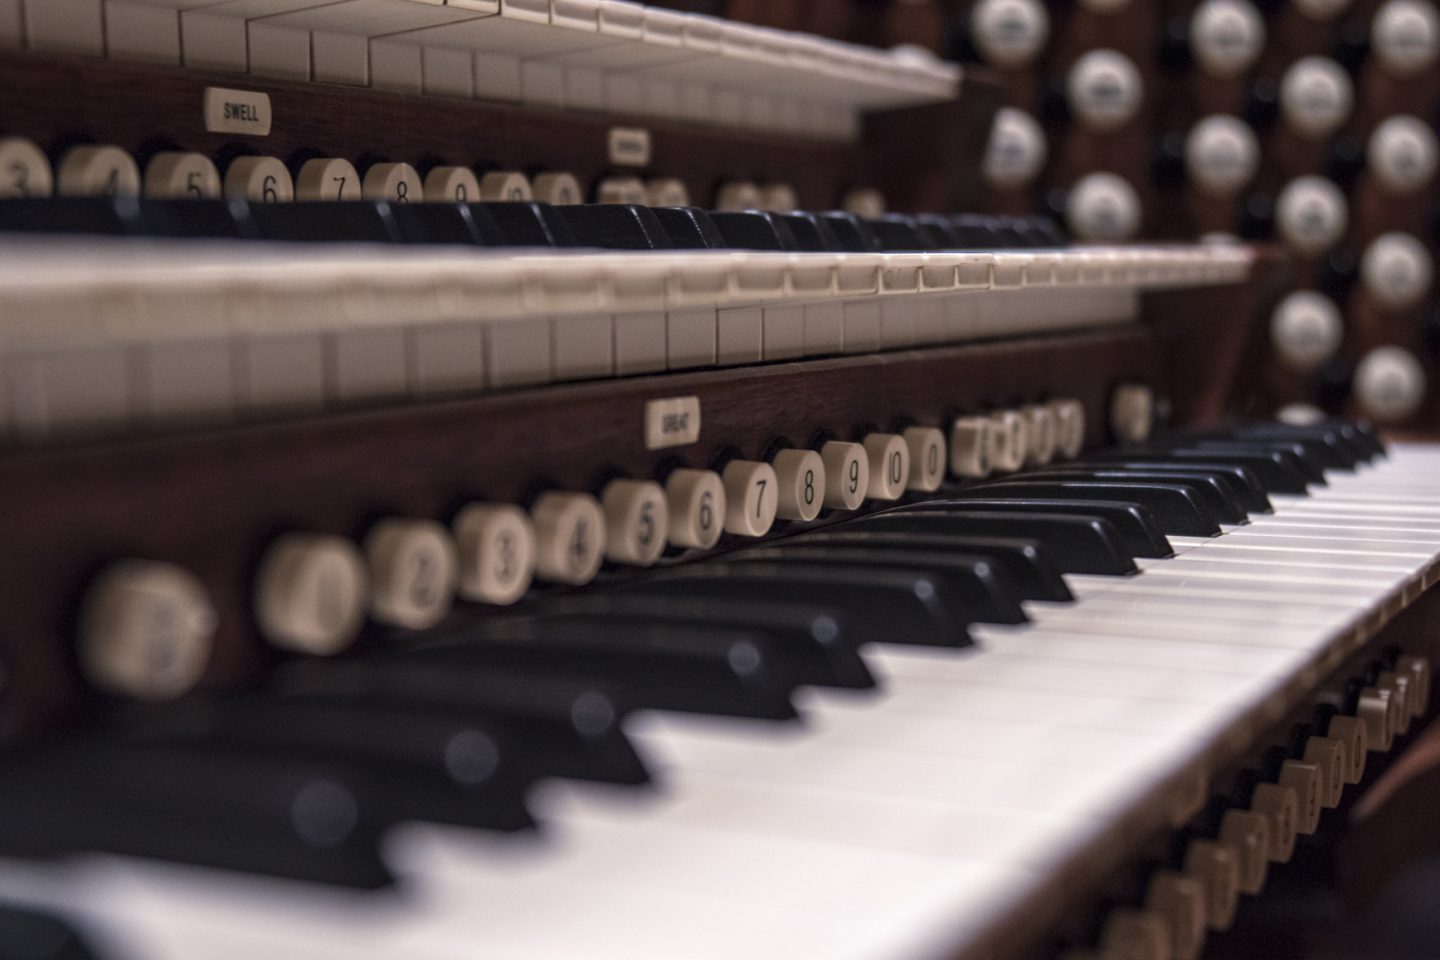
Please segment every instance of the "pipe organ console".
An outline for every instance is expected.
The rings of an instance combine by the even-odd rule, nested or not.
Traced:
[[[1325,415],[1249,420],[1272,315],[1317,357],[1311,329],[1330,302],[1297,292],[1285,250],[1237,242],[1137,243],[1133,183],[1104,172],[1075,185],[1061,221],[1006,205],[1045,165],[1043,127],[1003,99],[1043,94],[1017,70],[1049,42],[1067,49],[1066,115],[1099,132],[1159,114],[1151,65],[1082,46],[1119,8],[1150,24],[1150,5],[1090,2],[1059,23],[1022,0],[976,3],[968,42],[1013,82],[908,48],[890,51],[614,0],[0,0],[0,865],[0,958],[796,957],[1192,960],[1223,956],[1271,878],[1318,848],[1430,717],[1440,545],[1440,451]],[[1260,41],[1249,5],[1211,0],[1195,13],[1192,56],[1218,75],[1236,76]],[[1217,116],[1194,131],[1193,180],[1227,191],[1276,146]],[[1326,99],[1345,86],[1326,63],[1279,91],[1293,125],[1331,128]],[[1323,233],[1329,186],[1297,179],[1275,201],[1276,220]],[[1384,285],[1411,248],[1398,238],[1359,267]],[[1395,124],[1393,141],[1434,141],[1427,127]],[[1055,157],[1093,155],[1062,139]],[[884,14],[896,30],[931,21]]]

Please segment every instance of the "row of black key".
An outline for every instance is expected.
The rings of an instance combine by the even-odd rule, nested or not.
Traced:
[[[130,197],[104,198],[26,198],[0,201],[0,232],[119,235],[144,237],[258,239],[282,241],[441,244],[493,247],[538,247],[628,249],[707,249],[814,252],[885,252],[1055,247],[1066,242],[1051,220],[1040,217],[893,215],[871,220],[841,211],[781,214],[762,211],[708,212],[694,208],[654,208],[622,204],[557,206],[534,202],[392,204],[381,201],[322,203],[251,204],[243,200],[143,200]]]
[[[661,709],[784,721],[798,718],[792,695],[798,686],[876,687],[861,650],[870,643],[965,647],[970,623],[1024,623],[1024,600],[1070,601],[1062,572],[1133,575],[1137,558],[1170,555],[1167,537],[1238,522],[1267,508],[1269,495],[1303,487],[1325,469],[1350,469],[1382,453],[1372,434],[1347,424],[1308,427],[1245,427],[1153,445],[1139,455],[1119,452],[982,484],[618,584],[612,590],[550,599],[532,609],[499,614],[463,609],[425,637],[375,637],[371,655],[337,662],[299,661],[284,665],[261,692],[162,706],[121,718],[120,731],[14,758],[0,784],[0,854],[45,855],[94,848],[357,886],[378,886],[390,879],[378,852],[379,835],[391,824],[411,818],[512,832],[533,827],[525,792],[539,778],[559,776],[639,786],[651,777],[621,727],[635,709]]]

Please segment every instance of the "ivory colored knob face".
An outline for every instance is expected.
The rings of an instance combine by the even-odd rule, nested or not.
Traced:
[[[508,504],[476,503],[467,506],[459,512],[453,524],[460,565],[459,592],[466,600],[508,606],[520,599],[529,588],[534,574],[536,551],[536,533],[528,516],[519,508]]]
[[[1375,14],[1371,27],[1371,45],[1378,61],[1387,72],[1402,76],[1417,74],[1435,63],[1437,51],[1440,47],[1440,14],[1429,0],[1389,0]]]
[[[1396,670],[1406,673],[1412,678],[1412,687],[1409,699],[1412,717],[1419,718],[1427,710],[1430,697],[1430,677],[1431,673],[1429,661],[1423,657],[1414,655],[1401,655],[1396,662]]]
[[[1200,839],[1191,841],[1187,847],[1183,867],[1185,874],[1197,880],[1204,890],[1206,923],[1210,929],[1220,931],[1228,929],[1233,922],[1238,903],[1240,874],[1240,860],[1232,849],[1217,841]]]
[[[1047,156],[1047,144],[1045,135],[1039,123],[1027,112],[1006,106],[997,111],[983,160],[982,172],[987,182],[994,186],[1008,188],[1021,187],[1033,181],[1043,167]]]
[[[1325,252],[1342,238],[1348,222],[1348,210],[1344,196],[1335,184],[1319,177],[1303,176],[1291,181],[1281,192],[1276,205],[1276,220],[1280,235],[1290,247],[1298,253],[1313,256]]]
[[[1320,423],[1327,419],[1325,412],[1312,404],[1300,403],[1293,403],[1280,408],[1276,413],[1276,419],[1281,422],[1293,425],[1312,425]]]
[[[0,198],[33,197],[51,196],[54,189],[53,175],[49,161],[41,150],[30,140],[17,137],[0,137]]]
[[[1164,917],[1148,909],[1116,908],[1110,911],[1102,926],[1099,940],[1103,955],[1109,956],[1133,958],[1164,958],[1170,955],[1170,933],[1168,925]]]
[[[1194,57],[1201,70],[1215,77],[1231,77],[1239,75],[1251,67],[1263,49],[1265,41],[1264,21],[1253,5],[1245,0],[1207,0],[1195,10],[1190,23],[1190,41]]]
[[[1049,39],[1049,18],[1044,6],[1037,0],[980,0],[972,10],[970,22],[971,32],[976,48],[988,63],[1003,67],[1020,67],[1032,61]]]
[[[990,417],[971,416],[957,418],[952,422],[950,434],[950,470],[955,476],[965,478],[978,478],[988,476],[992,468],[990,457],[991,449],[990,433],[994,425]]]
[[[459,563],[456,545],[444,527],[430,520],[390,519],[379,523],[367,534],[363,547],[367,563],[371,588],[371,616],[379,622],[412,629],[425,629],[439,622],[452,609],[459,573]]]
[[[1049,405],[1036,404],[1023,407],[1020,412],[1027,420],[1028,442],[1026,454],[1026,463],[1034,465],[1046,465],[1054,458],[1057,449],[1058,433],[1057,423],[1054,411]]]
[[[1367,733],[1367,746],[1370,751],[1380,753],[1388,752],[1393,744],[1394,731],[1392,726],[1393,714],[1389,692],[1373,687],[1366,687],[1359,695],[1357,703],[1357,716],[1364,721]]]
[[[1280,359],[1290,368],[1302,371],[1315,370],[1339,350],[1343,332],[1343,323],[1338,307],[1328,297],[1313,291],[1298,291],[1289,295],[1278,305],[1271,318],[1270,331],[1272,345]]]
[[[1421,301],[1429,292],[1433,277],[1433,264],[1428,248],[1414,237],[1404,233],[1392,232],[1377,237],[1366,249],[1362,257],[1361,276],[1365,289],[1382,307],[1394,310],[1405,309]]]
[[[1259,145],[1250,127],[1236,117],[1223,115],[1214,115],[1204,119],[1191,130],[1185,142],[1185,161],[1189,178],[1202,193],[1223,197],[1232,195],[1246,186],[1253,178],[1259,165]]]
[[[190,152],[163,152],[155,155],[146,168],[144,179],[144,193],[147,198],[176,199],[213,199],[220,196],[221,190],[220,176],[213,162],[203,154]]]
[[[1351,0],[1291,0],[1292,6],[1305,16],[1313,20],[1320,21],[1331,20],[1344,10],[1350,5]]]
[[[1120,127],[1132,118],[1138,109],[1143,96],[1143,81],[1133,62],[1117,50],[1091,50],[1079,58],[1071,68],[1066,81],[1067,98],[1072,112],[1081,124],[1095,131],[1109,131]]]
[[[1170,870],[1158,870],[1147,881],[1144,905],[1147,910],[1163,918],[1170,933],[1170,955],[1173,960],[1195,960],[1201,950],[1206,934],[1206,896],[1204,887],[1200,880],[1186,873]]]
[[[531,186],[533,198],[537,201],[554,205],[571,205],[583,202],[584,193],[577,179],[572,174],[564,172],[545,172],[536,175]]]
[[[1261,783],[1256,786],[1252,794],[1250,809],[1266,818],[1269,828],[1267,855],[1272,862],[1288,862],[1293,855],[1299,817],[1299,807],[1297,795],[1292,788],[1273,783]]]
[[[778,478],[771,464],[759,461],[734,460],[727,464],[721,474],[726,494],[725,531],[734,535],[759,538],[769,531],[775,521],[778,505],[777,494]]]
[[[750,181],[730,181],[721,185],[716,196],[716,209],[720,211],[737,211],[760,208],[763,198],[757,185]]]
[[[826,470],[822,456],[813,450],[787,449],[776,454],[771,461],[777,478],[777,516],[785,520],[807,521],[815,519],[823,508],[826,485]]]
[[[1408,673],[1399,673],[1395,671],[1381,671],[1377,678],[1377,686],[1391,694],[1391,703],[1395,708],[1392,719],[1392,726],[1396,733],[1402,735],[1408,731],[1413,713],[1410,704],[1410,697],[1412,678]]]
[[[478,200],[480,195],[479,180],[469,168],[458,166],[439,166],[430,170],[423,182],[424,195],[430,202],[466,203]]]
[[[858,188],[847,191],[842,202],[842,207],[845,211],[864,218],[876,219],[885,216],[887,208],[884,196],[879,190],[872,188]]]
[[[1315,766],[1318,771],[1320,804],[1324,808],[1334,808],[1341,800],[1349,767],[1345,742],[1329,737],[1312,736],[1307,739],[1302,757],[1304,762]]]
[[[1072,233],[1080,239],[1094,241],[1121,241],[1133,236],[1139,228],[1141,215],[1140,200],[1133,187],[1120,176],[1109,173],[1092,173],[1079,180],[1070,192],[1066,204],[1066,219]]]
[[[1387,346],[1377,348],[1365,356],[1356,367],[1354,386],[1356,398],[1367,415],[1381,422],[1395,422],[1410,417],[1420,406],[1426,394],[1426,377],[1422,366],[1414,355],[1399,347]]]
[[[1050,406],[1054,412],[1056,425],[1056,452],[1059,457],[1066,459],[1073,459],[1081,453],[1084,447],[1086,425],[1084,408],[1080,401],[1073,399],[1059,399],[1051,402]]]
[[[57,191],[61,196],[138,196],[141,192],[141,177],[136,161],[125,151],[113,145],[88,145],[71,148],[62,158],[56,173]]]
[[[190,691],[199,681],[209,661],[217,617],[200,580],[181,567],[168,563],[131,559],[110,564],[88,587],[81,610],[77,651],[80,668],[86,680],[105,692],[145,700],[169,700]]]
[[[646,192],[644,183],[637,176],[614,176],[604,178],[598,183],[594,202],[604,204],[632,204],[643,205],[646,201]]]
[[[357,170],[348,160],[337,158],[315,158],[304,162],[295,180],[295,198],[304,202],[344,202],[361,200],[362,194],[361,180]]]
[[[524,202],[534,199],[530,182],[525,175],[516,171],[490,171],[480,178],[480,200],[488,202]]]
[[[283,535],[267,551],[259,566],[255,590],[255,611],[261,632],[272,645],[295,652],[322,656],[334,654],[349,646],[359,633],[368,604],[368,586],[365,564],[358,549],[346,539],[337,536],[298,532]]]
[[[611,562],[648,567],[656,562],[664,550],[669,534],[669,506],[665,491],[658,483],[636,480],[616,480],[607,484],[600,495],[606,522],[606,556]]]
[[[1327,737],[1341,742],[1344,746],[1347,765],[1345,780],[1347,784],[1359,783],[1364,773],[1369,745],[1369,736],[1364,719],[1357,716],[1336,715],[1331,717],[1325,731]]]
[[[670,474],[665,484],[670,520],[669,538],[672,545],[682,548],[710,549],[717,543],[722,533],[727,507],[727,499],[725,486],[719,474],[709,470],[677,469]]]
[[[362,181],[362,195],[364,199],[382,201],[399,204],[424,202],[426,198],[423,183],[417,171],[409,163],[376,163],[367,170]]]
[[[909,490],[920,492],[933,492],[938,490],[944,479],[947,463],[947,457],[945,436],[940,430],[930,427],[911,427],[904,430],[901,436],[907,446],[909,463],[909,475],[906,485]]]
[[[1322,57],[1306,57],[1293,64],[1283,76],[1280,91],[1280,108],[1287,125],[1302,138],[1317,140],[1329,136],[1349,117],[1353,102],[1353,88],[1348,73],[1335,61]]]
[[[584,493],[548,492],[537,498],[531,510],[531,519],[537,538],[536,573],[539,578],[558,583],[582,585],[592,580],[598,571],[605,555],[607,533],[604,512],[595,497]]]
[[[780,183],[765,184],[761,189],[762,209],[778,213],[793,213],[798,207],[798,201],[794,188],[788,184]]]
[[[1263,889],[1268,873],[1270,842],[1269,820],[1264,814],[1252,811],[1233,809],[1225,812],[1222,817],[1218,840],[1229,848],[1236,857],[1240,867],[1239,891],[1249,894],[1257,894]]]
[[[1017,411],[1001,411],[991,415],[988,438],[990,445],[988,455],[992,471],[1017,472],[1024,464],[1024,459],[1029,446],[1028,421]]]
[[[653,178],[646,183],[647,204],[651,206],[661,207],[690,206],[690,198],[688,189],[683,181],[677,178]]]
[[[1427,124],[1413,116],[1400,115],[1388,118],[1377,126],[1370,138],[1367,150],[1367,163],[1378,184],[1389,193],[1402,195],[1417,190],[1434,178],[1437,165],[1437,155],[1440,151],[1435,134]]]
[[[1155,410],[1154,392],[1146,384],[1132,384],[1117,385],[1112,395],[1110,413],[1111,434],[1121,443],[1138,444],[1148,440],[1153,426]]]
[[[248,156],[235,159],[227,168],[223,183],[224,196],[241,198],[253,203],[283,203],[292,201],[295,196],[294,181],[287,167],[278,158],[267,156]]]
[[[824,505],[829,509],[851,510],[858,509],[869,493],[870,461],[866,448],[860,444],[840,441],[828,441],[819,450],[825,468],[826,486]]]

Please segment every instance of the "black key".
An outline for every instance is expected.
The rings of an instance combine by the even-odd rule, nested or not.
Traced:
[[[1192,441],[1187,438],[1184,442],[1184,446],[1205,450],[1212,449],[1224,452],[1249,452],[1276,453],[1282,456],[1307,482],[1322,486],[1326,485],[1323,465],[1301,444],[1278,440],[1269,441],[1257,440],[1221,440],[1198,438]]]
[[[1053,514],[1079,514],[1098,517],[1111,524],[1134,557],[1163,558],[1173,556],[1173,548],[1150,510],[1139,503],[1115,499],[1082,499],[1042,498],[1007,494],[1002,487],[979,487],[957,492],[950,500],[925,502],[901,509],[928,512],[1011,512]]]
[[[777,214],[777,217],[789,226],[796,242],[796,250],[811,252],[839,252],[843,249],[830,224],[816,214],[805,212],[796,212],[787,214]]]
[[[951,217],[952,232],[955,236],[960,249],[973,250],[999,249],[1005,245],[998,228],[998,224],[994,217],[976,214],[962,214]]]
[[[598,620],[611,624],[647,624],[706,625],[757,633],[773,643],[776,656],[788,660],[788,667],[795,677],[812,684],[859,689],[873,688],[877,682],[856,650],[857,641],[851,637],[843,611],[819,606],[751,600],[742,604],[705,598],[675,598],[614,592],[561,598],[536,611],[534,618],[550,624],[573,620]]]
[[[1042,215],[1031,215],[1025,218],[1030,222],[1033,236],[1038,246],[1046,248],[1062,247],[1067,245],[1068,240],[1057,221],[1050,217]]]
[[[358,242],[381,243],[399,242],[401,238],[388,203],[376,201],[265,203],[250,206],[250,214],[258,237],[265,240],[311,242]]]
[[[714,211],[709,213],[710,220],[724,239],[726,248],[771,251],[793,251],[799,249],[797,241],[787,222],[779,216],[768,211],[749,210],[745,211]]]
[[[917,230],[919,230],[933,250],[945,250],[956,249],[962,246],[961,239],[950,217],[934,214],[918,214],[913,219]]]
[[[1077,469],[1134,470],[1145,473],[1173,473],[1186,474],[1198,471],[1225,480],[1231,495],[1247,514],[1273,512],[1273,507],[1268,498],[1265,487],[1253,471],[1246,467],[1230,464],[1182,461],[1168,462],[1157,459],[1149,459],[1101,461],[1100,460],[1071,461],[1055,468],[1061,470]],[[1049,468],[1040,468],[1039,472],[1048,474]]]
[[[896,552],[903,555],[906,550],[941,551],[982,555],[1008,570],[1012,579],[1016,582],[1024,599],[1067,603],[1074,599],[1049,549],[1039,541],[997,537],[969,537],[927,533],[923,534],[868,532],[846,525],[817,529],[794,537],[772,541],[770,545],[784,547],[793,544],[830,544]]]
[[[0,903],[0,960],[95,960],[97,955],[80,935],[59,917],[29,908]]]
[[[256,237],[256,227],[249,213],[249,206],[242,198],[225,199],[147,199],[140,202],[139,218],[145,235],[153,237],[242,239]]]
[[[504,236],[490,215],[474,205],[458,203],[391,204],[391,213],[403,242],[417,244],[444,244],[494,246],[503,245]]]
[[[1270,440],[1275,439],[1301,443],[1319,458],[1326,468],[1351,471],[1362,461],[1368,460],[1367,455],[1338,432],[1319,425],[1312,427],[1296,426],[1279,423],[1263,423],[1238,426],[1227,432],[1230,437],[1241,440]]]
[[[1229,481],[1200,471],[1147,471],[1129,466],[1122,468],[1082,468],[1065,465],[1041,470],[1039,476],[1046,479],[1083,480],[1102,480],[1156,482],[1186,486],[1202,499],[1211,512],[1221,523],[1240,524],[1248,519],[1246,510],[1233,495]]]
[[[550,204],[526,201],[522,202],[488,202],[472,204],[490,218],[503,236],[504,245],[524,247],[569,247],[577,245],[568,225]]]
[[[581,246],[615,249],[672,249],[673,245],[661,222],[648,207],[629,204],[576,204],[559,206],[552,208],[568,226],[577,244]]]
[[[596,622],[558,624],[551,628],[541,621],[488,622],[482,617],[463,627],[439,632],[436,645],[412,651],[406,657],[416,661],[471,667],[491,667],[558,677],[581,678],[615,687],[634,706],[771,719],[792,719],[797,716],[789,696],[799,680],[787,672],[772,643],[755,633],[700,627],[621,625],[613,628]]]
[[[917,508],[882,512],[858,518],[844,526],[868,531],[918,533],[936,533],[963,536],[992,536],[1034,539],[1046,543],[1064,572],[1105,575],[1129,575],[1137,572],[1134,557],[1113,525],[1099,517],[1065,514],[1027,514],[1019,511],[999,512],[929,512]]]
[[[678,597],[711,597],[746,603],[753,601],[806,602],[842,610],[854,643],[891,643],[956,647],[970,644],[967,611],[953,591],[923,571],[896,569],[866,571],[795,563],[748,563],[726,564],[711,560],[633,584],[621,585],[622,591]]]
[[[767,545],[727,555],[724,562],[792,562],[871,569],[906,568],[923,570],[950,586],[965,606],[972,622],[1011,624],[1027,622],[1018,586],[1004,569],[981,556],[935,551],[908,551],[902,554],[834,545],[793,543],[783,546]]]
[[[113,235],[142,234],[144,230],[139,214],[139,199],[127,196],[114,197],[27,197],[0,200],[0,232],[77,234],[82,235]]]
[[[889,252],[923,251],[931,246],[912,218],[902,214],[890,214],[883,217],[866,221],[880,243],[882,250]]]
[[[1181,446],[1171,448],[1130,451],[1096,452],[1090,457],[1097,460],[1108,459],[1128,460],[1162,458],[1173,462],[1217,464],[1246,467],[1264,485],[1267,493],[1304,494],[1307,489],[1306,478],[1295,465],[1293,459],[1280,452],[1253,450],[1230,450]]]
[[[716,249],[725,247],[725,241],[706,213],[698,208],[682,207],[661,207],[651,209],[675,249]]]
[[[479,719],[512,732],[525,741],[530,765],[556,776],[628,784],[647,783],[649,775],[620,724],[630,710],[610,692],[594,684],[491,669],[467,670],[408,660],[403,653],[382,657],[333,661],[302,660],[283,666],[271,685],[275,696],[334,700],[397,706],[440,715]]]
[[[867,222],[855,215],[844,211],[828,211],[816,214],[817,218],[827,224],[834,235],[841,251],[848,252],[879,252],[881,248],[880,242]]]
[[[1193,536],[1215,536],[1221,532],[1217,518],[1211,513],[1202,499],[1186,487],[1173,483],[1073,480],[1047,480],[1037,477],[1033,479],[1018,478],[993,481],[956,495],[963,498],[972,495],[979,497],[1013,497],[1055,500],[1110,500],[1142,504],[1152,512],[1157,523],[1166,534]]]
[[[1332,420],[1328,422],[1335,426],[1356,442],[1362,443],[1376,456],[1382,458],[1388,457],[1382,438],[1372,424],[1367,421],[1350,421]]]
[[[85,851],[132,855],[360,888],[378,888],[392,881],[378,853],[379,834],[389,823],[370,806],[381,794],[351,766],[218,751],[188,744],[88,741],[65,744],[8,763],[0,779],[0,853],[26,857],[50,857]]]

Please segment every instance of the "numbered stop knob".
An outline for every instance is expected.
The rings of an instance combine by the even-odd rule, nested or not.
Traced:
[[[865,437],[862,444],[869,460],[870,472],[867,498],[875,500],[892,501],[903,496],[910,471],[910,454],[904,438],[895,434],[872,433]]]
[[[768,463],[759,461],[731,460],[721,473],[726,495],[725,531],[738,536],[759,537],[768,532],[776,519],[778,506],[777,488],[778,480],[774,468]]]
[[[824,461],[820,454],[812,450],[786,449],[776,454],[771,461],[777,480],[777,516],[785,520],[806,521],[815,519],[823,508],[826,488],[826,471]]]

